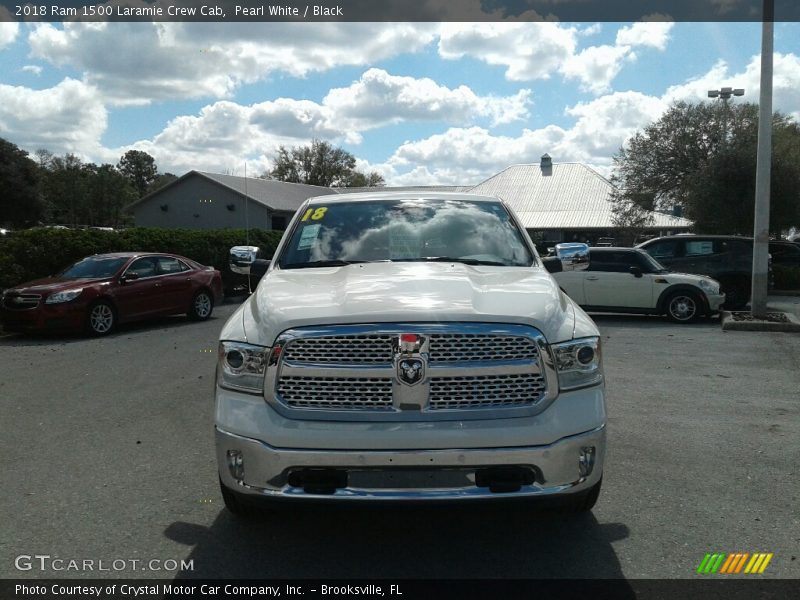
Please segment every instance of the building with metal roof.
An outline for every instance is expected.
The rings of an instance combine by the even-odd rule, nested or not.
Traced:
[[[597,243],[600,238],[613,238],[620,228],[614,223],[611,198],[614,189],[612,183],[589,167],[578,163],[554,163],[546,153],[539,163],[514,165],[476,185],[450,186],[408,186],[384,187],[380,190],[421,194],[428,192],[457,192],[499,197],[513,209],[534,239],[546,245],[553,242],[579,240]],[[133,205],[137,226],[202,229],[245,228],[284,229],[292,215],[305,200],[314,196],[376,191],[376,188],[331,188],[269,180],[191,171],[177,180],[143,198]],[[692,222],[681,217],[653,212],[649,229],[654,234],[683,232],[691,228]]]
[[[611,199],[614,188],[610,181],[589,167],[579,163],[554,163],[546,153],[538,164],[523,164],[511,166],[470,189],[471,193],[500,197],[512,208],[530,233],[535,233],[544,241],[587,240],[595,243],[599,237],[613,237],[619,226],[614,222]],[[680,232],[688,230],[693,224],[689,219],[652,211],[649,229],[655,232]]]

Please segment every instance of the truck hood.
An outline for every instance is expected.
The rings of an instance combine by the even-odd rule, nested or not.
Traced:
[[[395,322],[451,322],[460,321],[529,324],[540,330],[550,342],[569,340],[575,335],[576,308],[542,267],[515,268],[511,267],[471,266],[459,263],[367,263],[336,267],[288,270],[272,269],[264,276],[256,291],[233,316],[223,331],[221,339],[241,339],[254,344],[271,346],[276,337],[286,329],[318,325]],[[580,335],[597,335],[596,329],[589,320],[589,330]]]

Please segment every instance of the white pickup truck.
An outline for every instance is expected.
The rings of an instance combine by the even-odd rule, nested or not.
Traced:
[[[557,286],[516,217],[501,200],[468,194],[376,192],[311,198],[299,209],[269,263],[256,259],[256,247],[237,247],[231,250],[232,268],[240,273],[265,273],[254,293],[237,309],[221,331],[216,379],[216,444],[221,490],[227,508],[238,515],[248,515],[253,505],[270,500],[431,501],[555,497],[572,510],[591,510],[600,492],[605,448],[606,413],[600,339],[595,323]],[[563,260],[563,269],[586,268],[586,255]]]

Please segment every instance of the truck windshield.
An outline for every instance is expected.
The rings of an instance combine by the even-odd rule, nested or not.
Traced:
[[[460,262],[473,265],[531,266],[533,258],[519,231],[502,204],[495,202],[448,200],[405,199],[401,200],[364,201],[326,204],[322,201],[308,206],[297,222],[278,262],[284,269],[345,265],[355,263],[388,261],[407,262]]]

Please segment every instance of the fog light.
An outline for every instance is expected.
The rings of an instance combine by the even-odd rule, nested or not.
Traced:
[[[227,450],[227,464],[232,477],[238,481],[242,481],[244,477],[243,453],[239,450]]]
[[[580,449],[579,462],[579,473],[581,477],[588,477],[594,468],[596,455],[596,449],[593,445],[592,447],[583,447]]]

